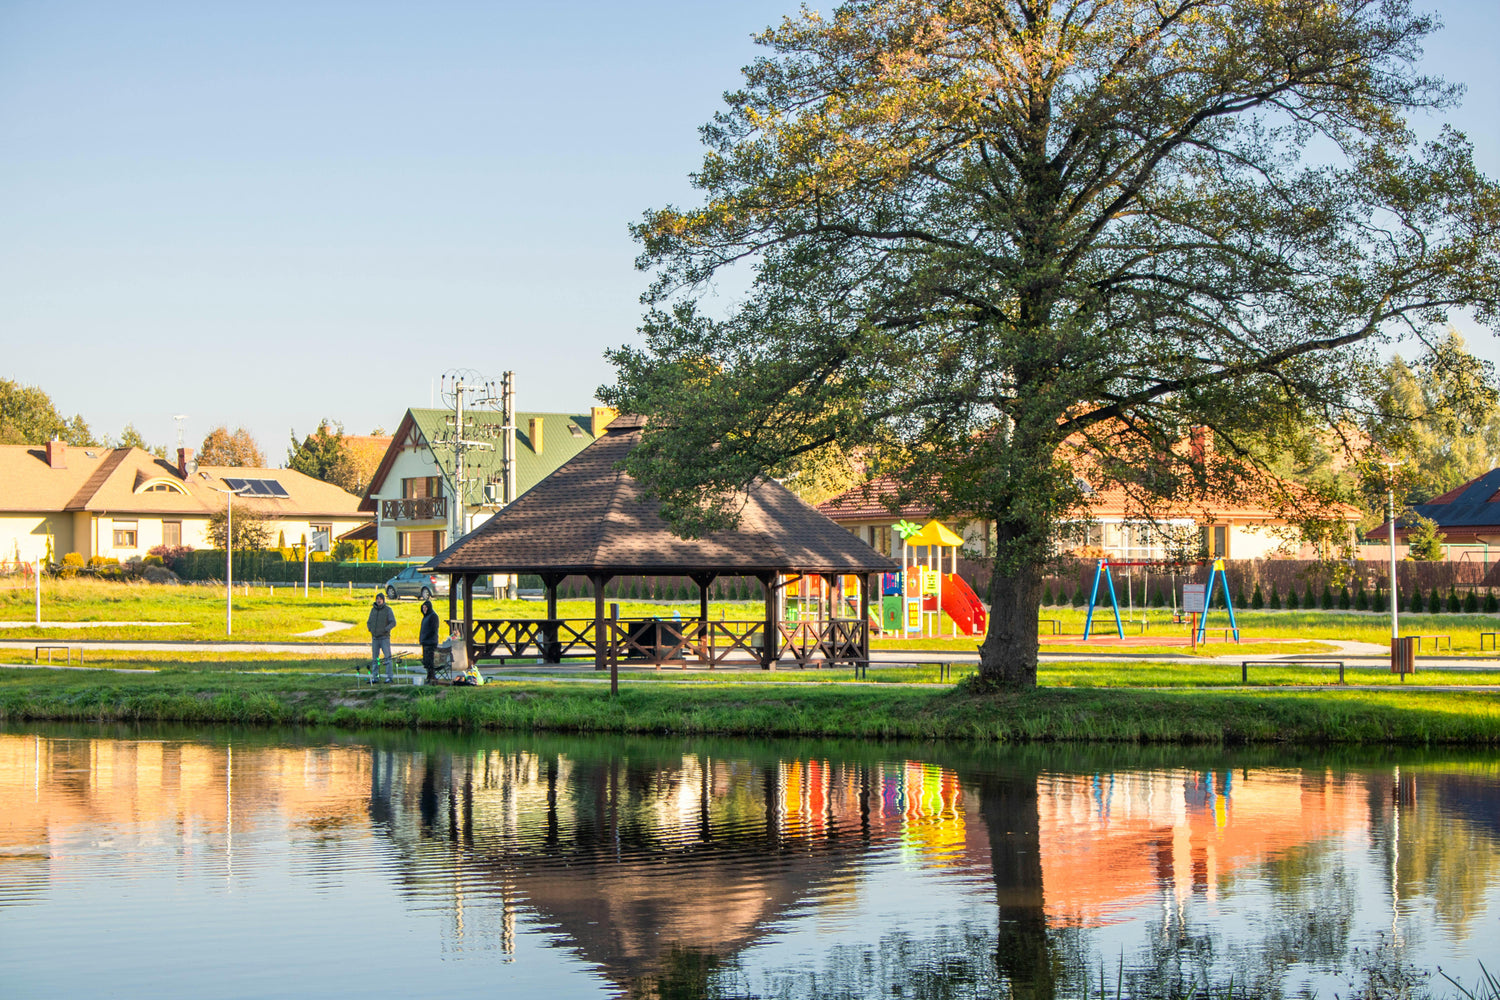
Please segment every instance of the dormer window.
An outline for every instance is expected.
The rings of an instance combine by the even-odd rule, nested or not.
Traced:
[[[173,493],[186,495],[187,491],[184,486],[172,479],[157,478],[138,479],[134,492],[138,494],[151,493]]]

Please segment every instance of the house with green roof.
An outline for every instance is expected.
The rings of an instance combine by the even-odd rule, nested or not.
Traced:
[[[451,410],[414,408],[406,411],[362,499],[360,509],[375,514],[374,530],[379,560],[427,561],[538,483],[600,436],[617,412],[607,407],[593,407],[587,414],[516,412],[513,420],[514,458],[513,494],[507,486],[504,463],[505,417],[499,411],[475,410],[467,411],[461,492],[458,485],[459,448],[454,442]]]

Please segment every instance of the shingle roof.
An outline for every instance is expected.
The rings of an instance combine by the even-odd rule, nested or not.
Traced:
[[[89,511],[120,513],[206,515],[224,505],[223,496],[211,487],[224,488],[224,476],[278,480],[289,495],[285,498],[258,497],[244,500],[272,516],[293,517],[313,516],[364,517],[357,509],[359,498],[339,488],[288,469],[201,467],[184,481],[173,465],[138,448],[92,448],[70,447],[65,450],[66,469],[49,468],[44,447],[0,446],[0,510],[34,512]],[[145,488],[157,482],[174,487],[163,491]]]
[[[1492,532],[1500,529],[1500,469],[1494,469],[1423,504],[1416,505],[1412,508],[1417,514],[1430,519],[1453,541],[1458,541],[1484,531]],[[1386,539],[1389,531],[1389,521],[1366,533],[1366,539]],[[1396,531],[1398,538],[1406,535],[1406,529],[1398,524]]]
[[[510,505],[432,560],[429,566],[443,572],[535,572],[684,575],[690,573],[752,574],[759,572],[858,573],[893,571],[896,565],[773,481],[757,481],[748,494],[739,527],[692,540],[676,537],[659,515],[660,503],[646,498],[643,488],[618,466],[641,439],[640,426],[622,418],[604,435]]]

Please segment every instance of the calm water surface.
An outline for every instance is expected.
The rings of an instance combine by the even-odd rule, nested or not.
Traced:
[[[0,997],[362,997],[461,996],[632,997],[1099,996],[1185,995],[1234,984],[1261,994],[1355,995],[1380,982],[1402,982],[1439,995],[1456,995],[1437,967],[1473,987],[1482,961],[1500,967],[1500,766],[1466,755],[1327,757],[1163,751],[983,751],[848,744],[378,735],[62,728],[0,729]]]

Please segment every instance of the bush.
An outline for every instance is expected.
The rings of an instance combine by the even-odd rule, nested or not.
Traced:
[[[1074,591],[1071,603],[1073,607],[1084,607],[1087,602],[1084,593],[1084,588],[1081,586]]]
[[[1309,610],[1317,608],[1316,599],[1310,581],[1305,584],[1305,588],[1301,603],[1303,608]]]
[[[1375,593],[1368,603],[1370,611],[1381,612],[1386,610],[1384,597],[1382,591],[1377,588]],[[1361,591],[1361,598],[1364,599],[1364,591]]]
[[[1370,605],[1369,596],[1362,584],[1358,589],[1354,604],[1356,610],[1362,611],[1366,611],[1370,610]]]
[[[1461,613],[1462,605],[1462,600],[1457,594],[1454,587],[1450,584],[1450,593],[1447,598],[1447,611],[1450,613]]]
[[[1429,596],[1427,610],[1429,613],[1436,614],[1442,612],[1442,599],[1436,587],[1433,587]]]
[[[1154,591],[1151,604],[1152,607],[1160,608],[1164,608],[1168,606],[1167,594],[1166,593],[1167,588],[1159,585]]]
[[[1342,586],[1338,598],[1338,607],[1342,610],[1348,610],[1352,608],[1353,604],[1347,586]]]
[[[1337,605],[1329,584],[1325,582],[1321,598],[1321,607],[1325,610],[1333,610]]]
[[[1043,605],[1050,607],[1055,606],[1054,592],[1050,581],[1045,588],[1043,596]]]
[[[1484,612],[1488,614],[1494,614],[1500,611],[1500,601],[1498,601],[1492,590],[1487,589],[1483,607]]]
[[[1477,595],[1473,589],[1470,589],[1465,596],[1463,603],[1463,612],[1472,614],[1479,612],[1479,603]]]
[[[1259,582],[1257,582],[1252,593],[1250,601],[1250,607],[1255,610],[1260,610],[1264,608],[1265,602]]]
[[[1289,591],[1286,602],[1286,606],[1288,610],[1296,610],[1300,607],[1295,585]]]
[[[1281,610],[1282,603],[1277,584],[1273,582],[1271,594],[1269,601],[1269,605],[1270,610]]]

